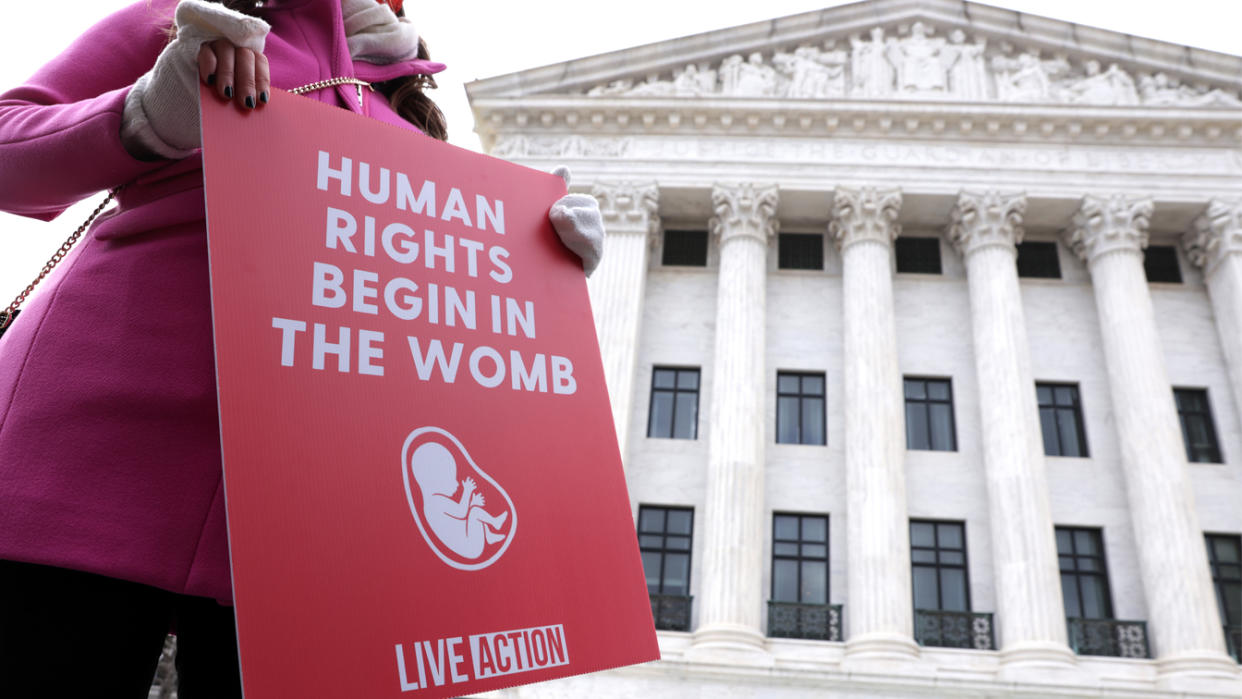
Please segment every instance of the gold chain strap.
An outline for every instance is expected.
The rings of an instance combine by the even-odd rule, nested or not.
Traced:
[[[15,313],[33,290],[56,266],[70,251],[75,244],[96,218],[124,187],[123,185],[110,190],[109,194],[95,209],[81,226],[72,234],[66,240],[45,264],[38,275],[15,299],[4,311],[0,311],[0,331],[5,330],[13,319]]]
[[[360,87],[365,86],[373,91],[374,89],[371,83],[352,77],[336,77],[314,82],[298,87],[289,90],[290,93],[300,95],[309,92],[345,84],[353,84]]]

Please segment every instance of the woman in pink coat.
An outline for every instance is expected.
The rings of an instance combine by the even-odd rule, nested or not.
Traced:
[[[49,686],[70,696],[145,697],[167,630],[176,625],[182,698],[239,696],[215,389],[197,104],[198,80],[214,85],[219,98],[259,112],[271,97],[270,86],[287,89],[335,78],[353,80],[311,92],[309,98],[444,139],[443,117],[421,90],[442,66],[431,62],[409,23],[397,17],[401,0],[182,0],[142,0],[102,21],[20,87],[0,95],[0,209],[49,221],[83,197],[124,184],[115,210],[104,215],[0,340],[0,697],[47,696]],[[593,201],[572,194],[552,209],[553,225],[590,268],[597,262],[602,231]]]

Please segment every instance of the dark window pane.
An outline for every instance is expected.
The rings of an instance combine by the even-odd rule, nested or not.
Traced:
[[[827,604],[827,567],[824,561],[802,561],[801,566],[802,575],[801,602],[813,604]]]
[[[940,575],[941,609],[947,611],[968,611],[965,573],[962,569],[952,568],[940,568]]]
[[[700,372],[697,370],[681,370],[677,372],[677,388],[683,390],[696,390],[699,385],[699,380]]]
[[[673,437],[683,439],[692,439],[696,438],[697,416],[697,393],[685,393],[679,392],[677,396],[676,409],[676,419],[673,433]]]
[[[796,397],[787,397],[783,396],[778,398],[777,412],[778,416],[777,435],[777,443],[795,444],[799,442],[799,413],[798,408],[800,400]]]
[[[963,553],[959,552],[947,551],[939,554],[940,563],[946,565],[965,565],[965,558]]]
[[[937,526],[938,530],[938,543],[941,548],[958,549],[964,548],[963,543],[962,526],[957,524],[949,523],[942,523]]]
[[[795,394],[799,393],[800,380],[798,375],[794,374],[778,374],[778,392],[782,393]]]
[[[1074,405],[1076,396],[1076,390],[1072,387],[1063,386],[1055,388],[1055,401],[1058,406],[1070,406]]]
[[[1060,443],[1057,434],[1055,409],[1051,408],[1040,408],[1041,432],[1042,431],[1045,454],[1051,456],[1057,456],[1061,455]]]
[[[930,449],[931,445],[929,441],[927,411],[925,403],[906,403],[906,421],[908,449],[921,450]]]
[[[644,534],[639,537],[640,546],[646,548],[661,548],[664,543],[664,537],[660,535]]]
[[[774,535],[776,539],[791,540],[797,540],[799,537],[799,518],[793,516],[783,515],[776,515],[774,519]]]
[[[1216,560],[1222,563],[1239,563],[1240,555],[1237,537],[1232,539],[1228,537],[1220,536],[1218,537],[1213,537],[1214,543],[1213,547]]]
[[[1056,539],[1058,552],[1062,554],[1073,554],[1072,531],[1062,528],[1057,528],[1056,533]]]
[[[802,520],[802,538],[804,541],[821,542],[826,542],[827,528],[827,522],[826,518],[820,517],[807,517]]]
[[[911,543],[913,546],[926,547],[935,547],[935,525],[931,523],[921,522],[915,522],[911,524]]]
[[[825,444],[824,429],[823,400],[819,398],[803,398],[801,416],[802,420],[801,431],[801,444],[821,445]]]
[[[1082,599],[1082,617],[1087,618],[1108,618],[1110,615],[1107,608],[1106,593],[1103,586],[1103,580],[1096,576],[1080,576]]]
[[[798,555],[799,547],[798,543],[786,542],[778,542],[774,544],[774,555],[795,557]]]
[[[925,382],[918,380],[906,379],[904,383],[905,398],[910,399],[926,399],[926,387]]]
[[[1044,385],[1037,385],[1037,400],[1040,405],[1051,405],[1053,400],[1053,390],[1051,387]]]
[[[672,550],[689,550],[691,542],[689,537],[677,536],[667,536],[665,542],[665,548]]]
[[[665,529],[665,510],[660,508],[642,508],[640,512],[640,525],[639,530],[642,532],[651,532],[662,533]]]
[[[1062,573],[1061,578],[1062,583],[1063,599],[1066,616],[1072,618],[1082,618],[1081,607],[1079,603],[1078,587],[1077,583],[1078,579],[1074,574]]]
[[[949,400],[950,396],[950,384],[946,381],[927,381],[927,386],[928,398],[935,400]]]
[[[805,558],[827,558],[827,547],[822,544],[803,544],[801,547],[801,556]]]
[[[692,519],[691,512],[687,510],[676,509],[668,510],[667,519],[667,531],[671,534],[689,535],[691,532]]]
[[[929,567],[914,567],[913,572],[914,604],[916,609],[925,609],[934,610],[939,608],[939,598],[937,588],[937,572],[935,568]]]
[[[1017,245],[1017,265],[1019,277],[1042,278],[1061,278],[1056,242],[1024,242]]]
[[[648,435],[650,437],[671,437],[673,433],[673,393],[658,391],[652,394],[651,412]]]
[[[1083,456],[1084,452],[1079,445],[1077,420],[1075,414],[1069,410],[1057,409],[1058,433],[1061,444],[1061,456]]]
[[[1079,571],[1086,572],[1102,572],[1101,569],[1099,560],[1092,558],[1079,557],[1077,561],[1077,567]]]
[[[773,599],[777,601],[783,601],[798,602],[798,562],[793,560],[775,560],[773,568]]]
[[[783,269],[802,269],[819,270],[823,269],[823,234],[816,234],[781,233],[778,237],[778,268]]]
[[[1172,246],[1150,245],[1144,253],[1144,268],[1148,282],[1182,283],[1182,279],[1178,262],[1176,248]]]
[[[689,554],[679,553],[666,553],[665,557],[664,584],[663,590],[664,594],[683,595],[689,594]]]
[[[706,231],[665,231],[664,238],[662,264],[667,265],[700,266],[706,266],[708,237]]]
[[[935,550],[919,549],[913,549],[911,553],[913,563],[928,563],[932,564],[936,563],[937,555]]]
[[[1073,572],[1075,569],[1075,558],[1071,555],[1061,555],[1059,558],[1059,567],[1062,572]]]
[[[660,579],[661,571],[660,566],[662,558],[660,552],[642,551],[642,560],[649,593],[660,593]]]
[[[805,375],[801,377],[801,392],[805,395],[811,395],[824,396],[824,377],[821,375]]]
[[[953,431],[951,406],[944,404],[931,404],[929,408],[931,421],[930,427],[931,431],[931,448],[937,450],[950,451],[955,449]]]
[[[660,388],[674,388],[676,384],[676,378],[677,372],[673,370],[661,369],[655,369],[653,372],[653,387]]]
[[[1232,624],[1242,624],[1242,583],[1223,583],[1221,586],[1223,605],[1226,619]]]
[[[897,239],[895,243],[896,271],[900,273],[918,273],[941,274],[941,266],[939,242],[939,238],[915,238],[902,236]]]
[[[1096,532],[1089,530],[1077,530],[1074,534],[1074,541],[1075,553],[1080,556],[1085,555],[1099,555]]]

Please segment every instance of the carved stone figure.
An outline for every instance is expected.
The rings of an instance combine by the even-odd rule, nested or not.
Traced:
[[[1235,107],[1242,106],[1242,102],[1237,95],[1218,89],[1204,90],[1185,85],[1161,72],[1152,75],[1144,74],[1139,77],[1139,93],[1143,104],[1150,106],[1172,106],[1195,107],[1205,106],[1224,107]]]
[[[851,37],[852,51],[852,97],[872,97],[888,95],[893,91],[894,72],[885,55],[884,31],[880,26],[871,30],[871,41],[864,41],[855,36]]]
[[[739,55],[730,56],[723,61],[720,71],[722,93],[729,96],[758,97],[772,96],[776,94],[777,76],[774,68],[764,64],[762,54],[753,52],[746,61]]]
[[[918,94],[947,93],[948,85],[947,71],[951,56],[945,49],[946,40],[939,38],[930,38],[926,26],[921,22],[915,22],[911,30],[911,37],[899,40],[890,38],[885,48],[885,55],[896,69],[898,92]]]
[[[633,81],[628,79],[623,79],[610,82],[606,85],[596,86],[588,91],[588,96],[601,96],[620,95],[629,92],[633,87]]]
[[[778,52],[773,58],[773,63],[778,71],[789,80],[783,96],[793,98],[823,98],[844,96],[845,87],[845,64],[847,59],[844,51],[829,51],[823,52],[812,46],[797,47],[793,53]]]
[[[675,74],[673,81],[674,88],[673,93],[678,96],[698,96],[709,95],[715,92],[716,86],[716,71],[708,69],[700,70],[696,64],[689,64],[681,71]]]
[[[987,41],[982,39],[972,44],[965,43],[966,35],[960,30],[954,30],[949,38],[950,44],[944,50],[951,56],[949,78],[949,89],[953,96],[966,100],[982,100],[988,96],[988,78],[983,56]]]
[[[992,62],[997,82],[998,98],[1004,102],[1046,102],[1051,94],[1051,85],[1048,73],[1042,61],[1034,53],[1022,53],[1016,59],[997,55]]]
[[[1107,106],[1120,105],[1135,105],[1139,103],[1138,95],[1134,81],[1129,75],[1115,64],[1110,64],[1107,70],[1101,72],[1099,62],[1089,59],[1085,64],[1086,76],[1066,87],[1067,101],[1080,104],[1103,105]]]

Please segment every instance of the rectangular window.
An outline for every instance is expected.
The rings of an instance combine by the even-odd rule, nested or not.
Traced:
[[[705,267],[707,263],[708,235],[706,231],[695,230],[691,231],[673,230],[665,230],[663,237],[663,243],[662,264],[668,266],[692,266]]]
[[[1024,242],[1017,245],[1017,264],[1019,277],[1038,278],[1061,278],[1057,246],[1057,242],[1040,242]]]
[[[950,451],[956,450],[951,381],[947,379],[916,378],[906,377],[904,383],[907,441],[907,449]]]
[[[942,274],[939,238],[921,238],[900,236],[895,243],[896,271],[900,273]]]
[[[777,379],[777,443],[820,445],[826,444],[825,404],[825,375],[821,373],[807,373],[779,372]]]
[[[1076,385],[1069,384],[1037,383],[1036,389],[1045,453],[1050,456],[1087,457],[1088,452],[1079,393]]]
[[[1174,388],[1174,395],[1187,454],[1188,461],[1202,463],[1223,463],[1216,435],[1206,390],[1196,389]]]
[[[696,368],[678,368],[654,367],[653,373],[648,431],[648,437],[684,439],[697,439],[697,420],[700,371]]]
[[[638,536],[641,556],[656,628],[663,630],[688,631],[690,626],[690,579],[693,523],[693,508],[640,505],[638,520]]]
[[[970,611],[970,603],[964,523],[917,520],[910,520],[910,535],[914,604],[915,610],[946,611]]]
[[[1065,611],[1068,618],[1095,619],[1112,619],[1113,615],[1107,570],[1101,531],[1097,529],[1087,528],[1056,527],[1055,531]]]
[[[773,527],[772,580],[771,601],[810,604],[827,604],[829,587],[828,578],[828,516],[774,513]]]
[[[1235,633],[1242,632],[1242,535],[1208,534],[1205,536],[1213,583],[1223,624],[1234,628]]]
[[[778,237],[778,268],[783,269],[823,270],[824,266],[824,239],[822,234],[781,233]]]
[[[1151,245],[1146,248],[1144,255],[1144,267],[1148,282],[1183,283],[1178,260],[1176,248],[1172,246]]]

